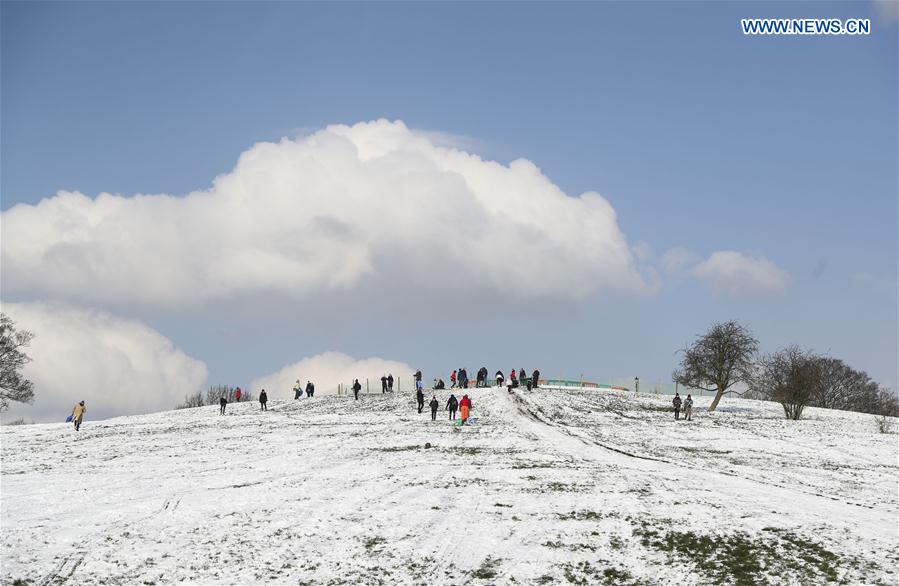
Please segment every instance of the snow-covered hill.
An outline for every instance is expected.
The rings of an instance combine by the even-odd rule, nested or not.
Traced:
[[[878,433],[873,416],[811,409],[800,423],[783,420],[780,405],[727,398],[718,414],[705,414],[708,398],[698,398],[693,422],[674,421],[667,397],[624,395],[614,390],[548,389],[510,394],[502,390],[472,390],[475,424],[461,429],[451,425],[442,409],[435,423],[427,412],[418,415],[408,394],[318,398],[272,403],[265,414],[254,404],[230,405],[224,417],[216,406],[85,423],[79,434],[63,423],[2,428],[2,582],[20,579],[32,584],[159,584],[183,581],[205,584],[464,584],[621,584],[896,583],[899,548],[897,533],[897,436]]]

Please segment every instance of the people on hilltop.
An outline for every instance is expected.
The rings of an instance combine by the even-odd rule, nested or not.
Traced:
[[[240,388],[238,387],[237,387],[234,393],[235,399],[236,402],[240,402],[241,396],[242,396],[242,392]]]
[[[422,380],[422,374],[421,370],[417,370],[414,374],[415,387],[417,388],[419,387]]]
[[[459,407],[459,403],[455,396],[451,394],[447,402],[446,408],[449,412],[449,420],[456,420],[456,413]]]
[[[436,421],[437,412],[439,408],[439,403],[435,395],[433,395],[429,405],[431,409],[432,421]]]
[[[458,374],[459,387],[464,389],[468,389],[468,377],[467,372],[465,368],[460,368]]]
[[[356,399],[357,401],[359,397],[359,393],[361,390],[361,384],[360,384],[358,379],[355,379],[352,387],[354,394],[355,401]]]
[[[496,382],[496,386],[499,387],[503,386],[504,378],[504,376],[501,370],[497,370],[495,377]]]
[[[540,373],[538,369],[535,369],[532,374],[531,388],[536,389],[538,388],[539,379]]]
[[[383,394],[387,392],[387,379],[386,375],[382,375],[382,377],[380,378],[382,386],[382,394]]]
[[[518,386],[517,375],[516,370],[513,368],[510,373],[510,378],[509,376],[510,383],[514,386],[512,387],[516,387]]]
[[[450,376],[451,384],[451,388],[456,388],[457,384],[457,370],[453,370]]]
[[[303,393],[303,389],[302,387],[299,379],[297,379],[293,389],[295,393],[295,400],[297,400],[302,397]],[[307,387],[308,389],[308,384]]]
[[[422,412],[424,404],[424,396],[423,389],[420,387],[416,389],[416,398],[418,413]]]
[[[521,368],[519,374],[519,379],[521,384],[524,384],[527,377],[526,373],[524,368]]]
[[[464,425],[468,421],[472,404],[470,399],[467,394],[465,394],[459,404],[461,419],[461,423]]]
[[[683,405],[684,415],[684,419],[688,421],[692,419],[692,413],[693,401],[691,396],[688,392],[687,398],[684,400]]]
[[[433,388],[436,390],[444,390],[445,388],[445,383],[442,378],[435,379],[435,380]]]
[[[388,385],[388,391],[391,392],[393,391],[393,387],[394,379],[393,375],[390,373],[388,373],[387,381]]]
[[[267,411],[267,394],[265,390],[266,389],[262,389],[259,395],[259,399],[260,405],[262,411]]]
[[[84,416],[86,412],[85,402],[82,400],[77,403],[73,408],[71,415],[71,419],[73,423],[75,430],[79,431]]]
[[[305,387],[307,397],[312,398],[314,395],[315,388],[314,385],[311,381],[307,381],[306,388]]]
[[[679,393],[676,392],[675,396],[672,401],[674,409],[675,419],[678,420],[679,418],[679,414],[682,402],[681,397],[680,399]]]
[[[226,405],[227,407],[228,402],[227,398],[225,396],[221,396],[219,401],[220,405],[220,413],[221,415],[225,415]]]

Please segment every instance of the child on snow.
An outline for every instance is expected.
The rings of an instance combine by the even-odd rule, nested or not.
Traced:
[[[463,425],[468,421],[469,415],[471,407],[471,401],[466,393],[463,397],[459,404],[460,409],[461,413],[461,421]]]

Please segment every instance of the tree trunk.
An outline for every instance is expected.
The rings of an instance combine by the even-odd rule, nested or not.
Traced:
[[[715,411],[724,393],[720,388],[716,391],[716,395],[707,412],[711,412]]]

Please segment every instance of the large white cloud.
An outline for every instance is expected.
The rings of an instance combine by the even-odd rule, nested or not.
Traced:
[[[339,384],[346,386],[352,384],[357,377],[365,387],[367,377],[372,391],[380,391],[380,376],[390,374],[403,380],[402,387],[395,383],[399,390],[411,390],[413,368],[402,362],[386,360],[379,358],[356,359],[340,352],[326,352],[315,356],[308,357],[287,366],[275,373],[260,377],[252,381],[250,387],[254,394],[265,388],[268,396],[275,398],[291,398],[295,395],[292,390],[298,378],[304,388],[307,381],[311,381],[315,384],[316,394],[336,394]]]
[[[695,276],[710,280],[714,288],[721,293],[738,296],[781,293],[786,287],[788,280],[787,273],[770,260],[761,256],[749,255],[734,251],[719,251],[713,253],[708,259],[695,266],[691,271]]]
[[[207,380],[207,369],[205,364],[188,356],[174,346],[171,341],[143,323],[118,318],[103,312],[39,303],[3,303],[3,311],[15,321],[17,329],[30,330],[36,335],[25,352],[33,359],[24,369],[25,376],[34,383],[35,400],[33,405],[11,404],[3,420],[12,420],[19,417],[37,421],[63,421],[77,401],[84,400],[88,409],[88,419],[172,409],[187,394],[204,388]]]
[[[654,289],[642,277],[610,203],[594,191],[569,197],[527,160],[515,160],[508,167],[447,146],[432,133],[411,131],[401,122],[377,121],[349,126],[332,126],[302,139],[257,144],[242,154],[232,172],[216,178],[211,189],[178,197],[166,195],[119,196],[103,193],[93,199],[77,192],[62,192],[35,205],[19,204],[2,214],[3,294],[77,300],[82,302],[177,307],[266,299],[301,301],[307,306],[353,309],[397,301],[404,306],[423,305],[432,310],[464,301],[471,310],[475,298],[493,303],[580,298],[603,291],[646,292]]]

